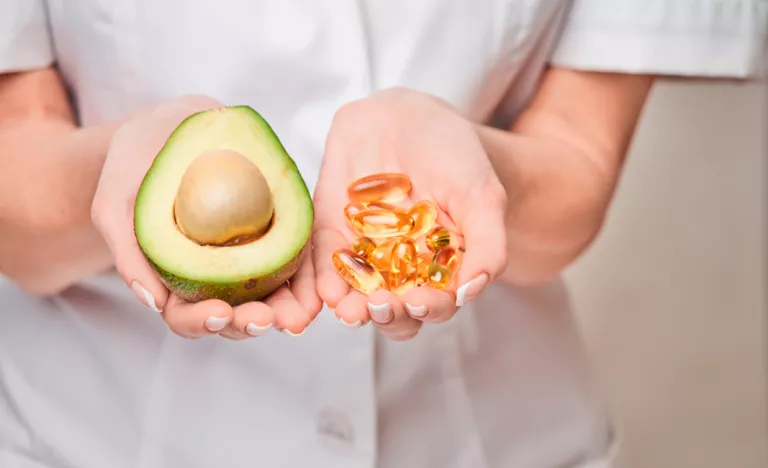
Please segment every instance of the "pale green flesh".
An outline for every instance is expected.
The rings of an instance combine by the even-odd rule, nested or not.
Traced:
[[[200,112],[184,121],[171,136],[149,170],[137,195],[135,214],[135,233],[142,250],[157,266],[174,275],[191,280],[220,283],[230,283],[269,275],[280,269],[296,257],[309,239],[313,218],[313,208],[310,194],[296,166],[268,124],[251,107],[239,106]],[[239,152],[253,161],[265,176],[273,195],[275,210],[272,227],[264,236],[253,242],[241,245],[225,247],[202,246],[190,240],[178,230],[173,217],[173,206],[178,188],[186,168],[192,160],[204,152],[212,149],[229,149]]]

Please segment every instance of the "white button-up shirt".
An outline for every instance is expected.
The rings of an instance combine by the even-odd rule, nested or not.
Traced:
[[[188,341],[172,334],[157,315],[147,312],[114,273],[91,278],[55,298],[43,299],[27,296],[7,281],[0,283],[0,464],[9,468],[243,468],[247,467],[420,468],[518,468],[610,467],[613,427],[591,382],[586,359],[561,281],[526,291],[495,284],[448,323],[428,326],[411,342],[394,343],[381,338],[372,326],[349,331],[327,309],[301,338],[275,333],[239,344],[216,338]],[[57,62],[72,93],[81,124],[89,125],[124,116],[143,106],[186,93],[203,93],[227,103],[252,105],[269,120],[296,161],[310,188],[314,187],[331,118],[341,104],[395,84],[438,95],[480,120],[509,125],[535,92],[537,81],[547,64],[599,70],[745,77],[765,72],[766,2],[758,0],[578,0],[322,0],[1,0],[0,5],[0,71],[24,70]]]

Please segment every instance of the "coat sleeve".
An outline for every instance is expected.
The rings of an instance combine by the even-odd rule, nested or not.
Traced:
[[[552,65],[586,70],[729,78],[760,78],[768,75],[768,0],[573,0],[567,20],[551,60]]]
[[[0,73],[19,71],[45,67],[54,63],[54,55],[49,30],[45,0],[0,0]]]

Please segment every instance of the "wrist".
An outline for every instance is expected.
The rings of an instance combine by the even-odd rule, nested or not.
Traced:
[[[613,189],[613,180],[591,162],[592,158],[574,146],[559,139],[527,134],[520,134],[488,127],[477,126],[478,135],[495,170],[507,193],[506,231],[508,242],[509,268],[502,279],[517,285],[527,286],[546,282],[558,274],[592,242],[602,227]]]

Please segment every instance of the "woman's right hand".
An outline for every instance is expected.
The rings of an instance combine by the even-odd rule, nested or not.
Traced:
[[[115,132],[108,151],[92,206],[92,221],[104,238],[113,256],[117,271],[143,304],[159,313],[173,332],[185,338],[198,338],[213,334],[236,340],[263,334],[273,327],[293,335],[301,334],[320,311],[322,304],[316,292],[314,270],[309,252],[289,285],[282,286],[262,302],[250,302],[234,307],[221,300],[213,299],[195,303],[187,303],[166,288],[140,251],[134,232],[133,221],[135,197],[146,173],[169,136],[184,119],[197,112],[223,106],[220,102],[206,97],[193,95],[175,99],[139,113],[125,123]]]

